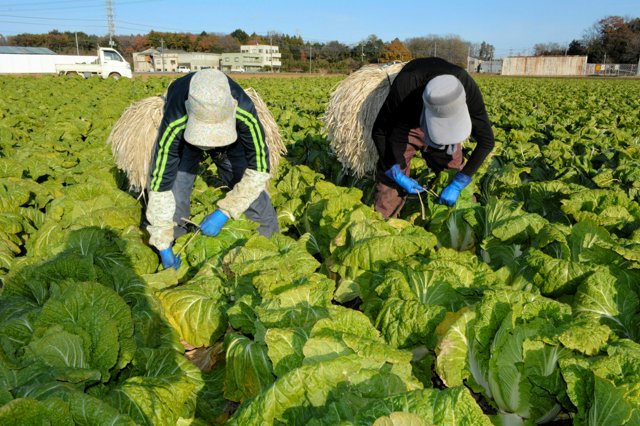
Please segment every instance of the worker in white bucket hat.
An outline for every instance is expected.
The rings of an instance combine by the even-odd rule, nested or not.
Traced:
[[[181,262],[179,256],[175,256],[172,246],[174,240],[186,232],[186,224],[183,219],[190,217],[190,200],[198,166],[206,151],[213,160],[223,183],[231,189],[217,204],[201,223],[200,228],[204,235],[216,237],[230,218],[237,219],[244,213],[248,218],[260,224],[258,232],[267,237],[279,230],[276,213],[266,190],[266,185],[270,177],[269,168],[269,155],[264,132],[254,105],[250,98],[240,86],[220,71],[213,69],[206,69],[175,79],[168,88],[163,116],[153,153],[148,188],[148,203],[146,211],[150,244],[158,250],[163,266],[178,269]]]
[[[494,147],[494,136],[482,96],[477,84],[465,70],[440,58],[420,58],[408,62],[397,75],[379,112],[372,130],[372,137],[379,155],[376,177],[375,207],[385,218],[397,216],[403,206],[407,195],[424,191],[423,187],[415,180],[410,177],[410,161],[420,150],[430,169],[437,173],[447,169],[459,170],[452,181],[440,194],[438,202],[451,206],[455,204],[462,190],[472,181],[472,177]],[[471,135],[477,143],[466,164],[463,157],[462,145]]]

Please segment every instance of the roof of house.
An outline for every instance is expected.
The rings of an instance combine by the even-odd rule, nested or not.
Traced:
[[[57,54],[48,48],[40,47],[13,46],[12,46],[0,46],[0,53],[5,54]]]

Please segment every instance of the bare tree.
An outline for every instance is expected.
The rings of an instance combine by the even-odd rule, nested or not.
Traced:
[[[534,56],[551,56],[562,55],[566,54],[568,50],[568,46],[563,46],[558,43],[554,42],[547,43],[539,43],[534,45]]]
[[[335,62],[344,59],[348,58],[350,55],[350,50],[348,46],[337,41],[330,41],[322,46],[319,53],[319,57],[326,60],[330,62]]]
[[[409,50],[414,58],[421,57],[429,57],[434,56],[439,57],[466,68],[467,64],[467,57],[470,52],[471,44],[463,40],[457,35],[440,36],[430,35],[430,36],[411,38],[406,40],[404,44]]]
[[[479,59],[486,61],[490,61],[493,60],[495,52],[495,47],[492,45],[483,41],[480,46],[478,54]]]

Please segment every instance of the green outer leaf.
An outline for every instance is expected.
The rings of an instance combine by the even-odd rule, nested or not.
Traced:
[[[625,425],[631,417],[632,412],[632,408],[624,396],[624,390],[614,385],[608,381],[595,375],[594,380],[594,401],[588,411],[588,426],[607,425]]]
[[[171,325],[186,342],[196,347],[211,345],[222,337],[228,325],[226,311],[228,307],[225,291],[220,280],[213,278],[204,278],[206,279],[192,280],[185,284],[167,289],[156,294],[162,304],[165,315]]]
[[[412,382],[404,382],[411,377],[400,377],[384,367],[384,361],[376,361],[355,355],[336,357],[323,362],[307,364],[293,370],[281,377],[263,392],[241,406],[227,424],[232,425],[256,425],[286,423],[304,424],[312,419],[325,415],[327,411],[327,404],[343,399],[350,393],[363,396],[366,391],[369,398],[376,399],[391,394],[400,393],[416,389],[417,385]],[[357,406],[350,409],[356,410]]]
[[[268,348],[268,355],[273,365],[274,374],[279,377],[300,366],[304,358],[303,348],[308,338],[308,334],[302,328],[289,329],[269,328],[265,335],[265,342]]]
[[[440,337],[435,350],[437,356],[436,360],[435,369],[440,378],[446,386],[451,387],[460,386],[464,384],[464,380],[470,375],[467,359],[468,347],[467,327],[470,321],[474,319],[476,315],[473,310],[463,309],[455,314],[455,320],[449,325]],[[441,329],[445,321],[443,321],[437,329]]]
[[[375,321],[375,325],[382,333],[388,343],[394,347],[401,348],[409,348],[414,346],[425,345],[431,349],[435,347],[436,342],[434,330],[446,314],[446,308],[435,305],[424,305],[420,302],[395,298],[390,298],[385,301]]]
[[[370,425],[378,418],[398,411],[416,414],[428,423],[444,426],[473,426],[477,425],[488,426],[492,425],[491,421],[484,414],[466,387],[461,386],[442,390],[434,389],[417,390],[398,395],[392,396],[374,401],[358,412],[353,420],[353,424],[359,426]]]
[[[271,362],[268,356],[268,347],[263,342],[255,342],[244,336],[229,332],[225,337],[226,358],[225,389],[224,395],[227,399],[238,402],[242,402],[259,394],[275,381]]]

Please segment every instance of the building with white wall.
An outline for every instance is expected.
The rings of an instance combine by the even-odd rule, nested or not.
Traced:
[[[216,53],[194,52],[188,52],[177,50],[161,49],[151,48],[141,52],[133,53],[133,63],[135,72],[178,72],[178,68],[183,68],[192,71],[196,71],[209,68],[220,69],[221,55]]]
[[[513,76],[576,76],[585,74],[587,63],[587,56],[517,56],[515,57],[507,57],[503,59],[501,74]]]
[[[279,71],[281,67],[281,55],[278,46],[270,45],[242,45],[239,53],[223,53],[221,60],[221,69],[224,71],[237,71],[256,72],[270,70]]]

